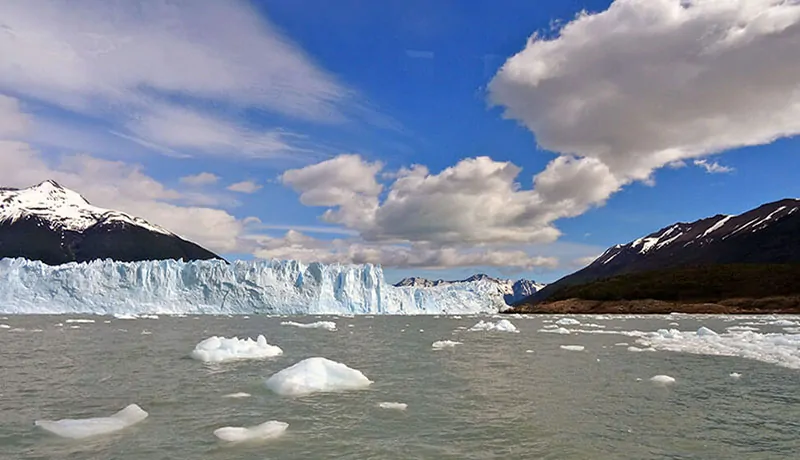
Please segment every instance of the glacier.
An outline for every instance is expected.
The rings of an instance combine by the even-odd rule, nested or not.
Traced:
[[[495,283],[480,281],[432,287],[396,287],[385,281],[381,267],[369,264],[359,265],[304,263],[296,261],[261,260],[228,262],[220,260],[182,262],[174,260],[134,262],[121,262],[106,260],[50,266],[38,261],[5,258],[0,261],[0,314],[88,314],[111,315],[168,314],[467,314],[494,313],[506,308],[502,293]]]

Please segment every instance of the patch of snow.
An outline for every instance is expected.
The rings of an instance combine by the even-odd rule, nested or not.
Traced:
[[[724,226],[733,216],[731,215],[727,215],[710,227],[702,234],[698,237],[700,238],[705,237],[713,232],[718,230]]]
[[[81,419],[63,419],[54,421],[48,420],[39,420],[35,421],[35,425],[45,430],[61,437],[73,439],[80,439],[115,432],[126,428],[142,421],[149,415],[136,404],[131,404],[118,412],[108,417],[101,417]]]
[[[581,345],[561,345],[560,348],[564,350],[571,351],[584,351],[585,347]]]
[[[216,437],[224,441],[231,442],[258,441],[262,441],[277,438],[284,434],[288,427],[288,423],[273,420],[251,427],[233,427],[229,426],[216,429],[213,433]]]
[[[440,341],[436,341],[432,343],[432,348],[435,349],[441,349],[450,347],[454,347],[457,345],[462,344],[462,342],[447,340],[444,340]]]
[[[283,325],[292,326],[300,328],[319,329],[324,329],[328,331],[336,331],[337,329],[336,323],[331,321],[319,321],[311,323],[301,323],[290,321],[285,321],[280,323]]]
[[[517,333],[519,332],[515,325],[508,320],[502,319],[494,323],[487,321],[480,320],[478,323],[471,327],[468,331],[476,332],[485,331],[507,332],[512,333]]]
[[[282,349],[277,346],[268,344],[266,339],[263,335],[259,335],[255,341],[250,338],[244,339],[240,339],[236,337],[230,338],[213,336],[206,339],[197,344],[191,354],[192,358],[205,362],[213,362],[215,363],[248,359],[263,359],[278,356],[283,353]]]
[[[408,406],[406,403],[392,402],[382,402],[378,404],[378,406],[383,409],[402,410],[406,410]]]
[[[361,371],[349,367],[344,364],[320,357],[308,358],[282,370],[268,378],[265,382],[266,387],[278,394],[286,396],[299,396],[322,392],[331,392],[360,389],[367,387],[372,383]]]

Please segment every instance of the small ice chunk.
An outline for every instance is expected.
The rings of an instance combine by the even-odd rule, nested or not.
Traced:
[[[462,344],[462,342],[447,340],[443,340],[439,341],[436,341],[432,343],[432,348],[435,349],[441,349],[450,347],[454,347],[457,345]]]
[[[150,335],[153,333],[147,330],[142,330],[140,335]]]
[[[650,381],[657,384],[664,385],[669,385],[675,383],[676,379],[670,376],[666,375],[657,375],[650,378]]]
[[[718,334],[714,331],[704,326],[699,328],[697,332],[697,336],[717,336]]]
[[[571,333],[568,329],[561,327],[559,327],[555,329],[541,329],[537,332],[543,332],[559,334],[565,335],[569,335]]]
[[[11,327],[10,325],[6,324],[0,324],[0,329],[10,329]]]
[[[629,343],[625,342],[619,342],[614,344],[616,346],[627,346],[625,347],[629,346]]]
[[[360,389],[369,386],[372,382],[360,371],[349,367],[344,364],[321,357],[312,357],[299,362],[274,374],[265,381],[266,387],[278,394],[286,396],[298,396],[321,392],[329,392]]]
[[[114,318],[122,320],[130,320],[137,319],[137,315],[123,313],[119,313],[117,314],[113,314]]]
[[[273,420],[251,427],[222,427],[214,430],[213,434],[218,438],[224,441],[232,442],[255,441],[262,441],[276,438],[284,434],[288,427],[288,423]]]
[[[634,346],[630,346],[626,349],[630,352],[641,352],[645,351],[645,349]]]
[[[95,323],[95,319],[66,319],[64,322],[69,324],[70,323]]]
[[[474,332],[485,331],[491,331],[504,332],[519,333],[518,329],[507,319],[503,319],[493,323],[488,321],[478,320],[480,321],[468,330]]]
[[[68,327],[70,328],[68,329],[80,329],[80,326],[78,325],[73,325]]]
[[[406,403],[392,402],[382,402],[377,405],[381,408],[384,409],[402,410],[406,410],[408,406]]]
[[[741,378],[741,374],[736,372],[734,372],[730,374],[730,377],[735,380],[737,380]]]
[[[524,353],[534,353],[534,350],[528,349],[524,351],[526,352]]]
[[[244,392],[236,392],[238,393],[233,393],[224,395],[221,397],[226,398],[230,398],[237,399],[251,397],[251,394]]]
[[[561,318],[554,323],[560,326],[563,326],[580,325],[580,321],[577,320],[573,318]]]
[[[159,316],[154,314],[142,314],[144,315],[140,315],[139,318],[144,319],[159,319]]]
[[[564,350],[571,351],[582,351],[586,348],[585,347],[581,345],[561,345],[560,348]]]
[[[278,356],[283,353],[282,349],[277,346],[268,344],[264,336],[260,334],[255,342],[250,338],[244,339],[219,337],[213,336],[204,340],[197,344],[191,354],[192,358],[206,362],[221,362],[248,359],[260,359]]]
[[[121,430],[144,420],[149,415],[136,404],[131,404],[118,412],[108,417],[103,417],[80,419],[63,419],[54,421],[46,420],[39,420],[35,421],[35,425],[47,431],[62,437],[73,439],[79,439],[97,435],[107,434]]]
[[[290,321],[285,321],[281,323],[282,325],[298,327],[299,328],[320,329],[324,329],[330,331],[336,331],[337,329],[336,323],[331,321],[319,321],[311,323],[301,323]]]

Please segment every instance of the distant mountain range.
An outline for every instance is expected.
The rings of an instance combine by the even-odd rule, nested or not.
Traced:
[[[220,257],[196,244],[186,240],[163,228],[122,212],[100,208],[92,205],[78,193],[63,187],[54,181],[47,181],[25,189],[0,188],[0,258],[25,258],[55,265],[71,262],[82,262],[107,258],[119,261],[133,261],[170,259],[185,260],[214,259]]]
[[[509,306],[532,295],[547,285],[534,282],[536,281],[522,279],[518,280],[499,279],[483,274],[477,274],[462,280],[431,280],[419,277],[407,277],[394,285],[400,287],[404,286],[433,287],[443,285],[462,283],[480,281],[486,281],[496,283],[504,295],[505,301]]]
[[[549,285],[518,303],[525,304],[534,304],[545,300],[568,287],[582,285],[599,280],[658,271],[667,277],[665,270],[692,267],[704,267],[737,264],[800,264],[800,199],[786,199],[763,205],[739,215],[718,215],[693,222],[674,224],[624,245],[616,245],[608,249],[588,266]],[[710,273],[707,269],[701,273]]]

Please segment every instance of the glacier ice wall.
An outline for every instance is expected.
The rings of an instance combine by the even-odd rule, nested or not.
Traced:
[[[216,260],[185,262],[171,260],[138,262],[99,261],[49,266],[40,262],[23,259],[1,259],[0,264],[0,312],[14,314],[56,314],[63,313],[130,314],[156,313],[169,314],[416,314],[455,314],[496,312],[505,306],[502,293],[494,283],[482,281],[427,288],[419,287],[396,287],[386,282],[381,267],[370,265],[329,265],[314,263],[308,265],[295,261],[238,261],[231,263]]]

